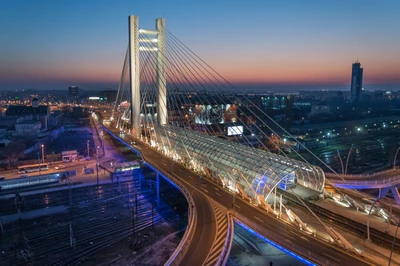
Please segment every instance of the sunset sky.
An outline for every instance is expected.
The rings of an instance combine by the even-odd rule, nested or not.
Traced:
[[[394,0],[223,0],[156,0],[150,1],[63,0],[2,0],[0,10],[0,90],[33,88],[44,89],[65,89],[72,84],[85,88],[117,87],[128,41],[128,14],[138,15],[140,28],[154,29],[155,18],[165,17],[168,30],[228,80],[235,84],[247,84],[270,88],[292,87],[302,89],[313,86],[349,89],[351,65],[358,57],[364,69],[364,89],[400,89],[400,0]]]

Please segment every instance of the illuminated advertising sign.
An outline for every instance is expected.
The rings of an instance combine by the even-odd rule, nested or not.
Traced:
[[[89,97],[89,100],[100,100],[100,97]]]
[[[230,126],[232,127],[228,127],[227,130],[228,136],[242,135],[243,133],[243,126]]]

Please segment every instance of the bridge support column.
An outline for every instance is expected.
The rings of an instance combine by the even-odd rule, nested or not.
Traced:
[[[391,186],[391,191],[395,200],[397,204],[400,204],[400,194],[397,187],[393,186],[392,188]]]
[[[387,187],[383,187],[385,188],[380,188],[379,191],[378,199],[379,198],[385,197],[385,196],[389,190],[391,188]]]
[[[131,128],[130,128],[132,136],[139,137],[140,133],[140,85],[139,72],[140,74],[139,65],[139,20],[138,16],[129,15],[129,45],[128,50],[129,50],[130,82],[131,99],[130,110],[131,114],[130,119]]]
[[[157,201],[157,206],[159,206],[160,198],[160,192],[159,183],[160,177],[159,179],[159,175],[157,172],[156,181],[156,191],[157,197],[156,195]]]

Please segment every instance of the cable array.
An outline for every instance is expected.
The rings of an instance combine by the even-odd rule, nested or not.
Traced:
[[[198,171],[205,173],[216,179],[226,186],[259,201],[268,200],[268,195],[275,195],[276,187],[293,190],[289,188],[295,181],[304,186],[322,193],[325,182],[324,174],[321,168],[309,164],[306,159],[291,146],[287,146],[300,160],[291,159],[286,153],[272,138],[278,136],[277,129],[287,136],[292,136],[245,95],[237,96],[238,90],[214,70],[170,32],[166,30],[166,53],[160,53],[152,36],[140,33],[140,89],[141,93],[140,136],[143,141]],[[129,130],[128,108],[121,108],[122,104],[130,105],[129,88],[125,73],[129,71],[129,56],[127,51],[115,109],[121,118],[116,123],[121,130]],[[167,88],[166,102],[158,103],[158,78],[160,67],[165,69],[166,78],[163,85]],[[164,125],[158,122],[157,105],[165,104],[167,108],[162,115],[167,115],[168,123]],[[332,169],[299,142],[297,143],[306,150],[318,161],[335,173]],[[270,152],[266,142],[272,143],[279,154]],[[228,141],[225,136],[231,134]]]

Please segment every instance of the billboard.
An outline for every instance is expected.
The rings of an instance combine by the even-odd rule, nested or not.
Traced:
[[[229,136],[242,135],[243,133],[243,126],[231,126],[227,128],[227,135]]]

